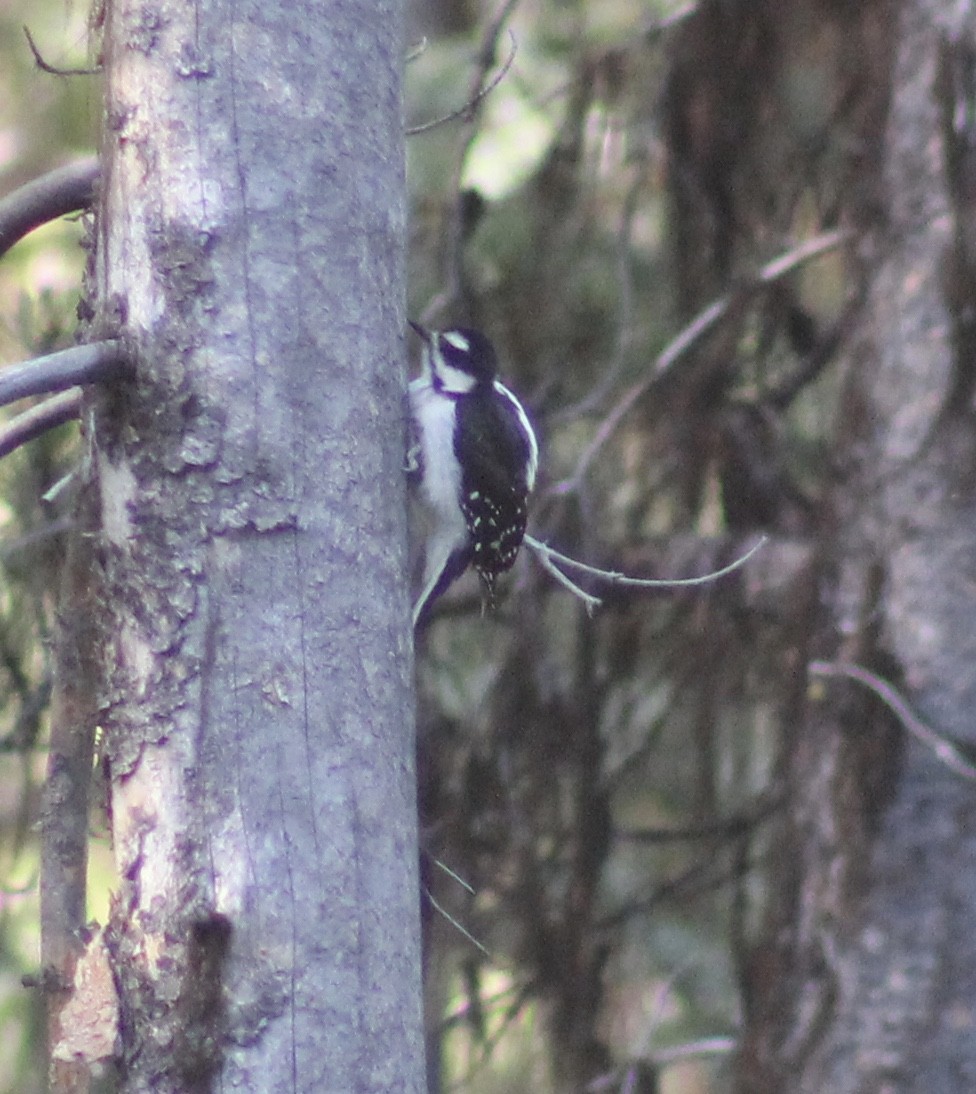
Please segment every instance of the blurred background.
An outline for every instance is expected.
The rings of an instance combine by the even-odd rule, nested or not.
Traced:
[[[806,696],[806,656],[818,599],[813,545],[823,532],[840,388],[833,357],[854,303],[836,232],[843,195],[866,156],[863,133],[878,113],[855,5],[683,3],[660,0],[415,0],[410,4],[406,96],[410,201],[408,314],[430,326],[478,325],[496,342],[505,379],[530,409],[544,452],[528,528],[538,538],[592,565],[651,579],[691,577],[729,564],[768,532],[772,540],[739,572],[708,586],[644,591],[570,574],[604,603],[594,614],[523,551],[494,612],[483,617],[476,581],[465,578],[443,600],[418,650],[420,803],[431,1089],[488,1094],[582,1090],[666,1094],[718,1094],[731,1089],[730,1067],[769,897],[768,868],[784,806],[783,756]],[[50,679],[49,658],[63,526],[43,497],[77,458],[75,426],[65,426],[0,465],[0,1094],[40,1091],[39,1014],[20,977],[38,971],[37,827]],[[99,77],[50,75],[37,69],[21,29],[26,22],[47,62],[65,68],[95,65],[88,10],[64,0],[7,0],[0,13],[0,194],[98,147]],[[84,261],[80,225],[69,218],[30,235],[0,262],[0,356],[10,363],[71,344]],[[91,918],[105,921],[111,857],[99,818],[92,818]]]
[[[0,1091],[27,1094],[44,1089],[45,1068],[41,1058],[41,1010],[37,993],[23,988],[21,976],[37,974],[39,965],[38,827],[51,687],[50,643],[55,614],[64,528],[62,509],[42,496],[63,477],[78,454],[76,425],[59,428],[0,462]],[[0,8],[0,197],[51,169],[95,151],[100,124],[101,92],[97,76],[55,77],[37,70],[22,27],[28,25],[48,64],[63,68],[90,67],[88,13],[85,4],[66,4],[60,0],[7,0]],[[0,362],[11,363],[72,345],[85,256],[81,249],[82,225],[75,219],[62,219],[38,229],[12,248],[0,262]],[[93,850],[95,917],[106,909],[110,854],[104,840]],[[23,402],[4,412],[6,418],[25,408]]]
[[[460,321],[486,330],[499,347],[505,377],[531,410],[544,450],[529,532],[580,560],[646,578],[692,577],[727,564],[768,532],[771,542],[740,572],[709,586],[638,592],[571,574],[604,603],[593,615],[523,551],[498,612],[482,617],[475,580],[454,586],[425,636],[419,658],[421,814],[427,903],[430,1070],[445,1091],[613,1091],[712,1094],[729,1089],[752,957],[766,912],[767,864],[785,804],[782,757],[806,692],[805,655],[817,596],[812,542],[823,513],[839,394],[832,356],[853,304],[838,239],[839,196],[865,153],[858,133],[871,109],[858,82],[871,70],[858,48],[851,5],[524,0],[518,3],[445,2],[413,3],[408,70],[409,313],[432,327]],[[476,99],[469,112],[431,130],[429,123]]]

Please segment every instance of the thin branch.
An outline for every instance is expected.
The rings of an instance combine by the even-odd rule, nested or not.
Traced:
[[[692,0],[679,9],[664,17],[653,17],[643,26],[627,32],[625,38],[606,47],[593,56],[589,67],[593,69],[610,64],[616,66],[628,51],[646,48],[654,43],[656,39],[697,13],[700,6],[698,0]],[[537,106],[543,108],[566,95],[583,77],[577,74],[558,85],[544,96],[537,100]]]
[[[0,201],[0,257],[31,231],[43,224],[62,216],[87,208],[92,204],[95,186],[99,173],[98,157],[91,156],[51,171],[17,189]]]
[[[471,1063],[464,1078],[452,1089],[468,1089],[479,1072],[488,1066],[492,1055],[535,991],[535,987],[531,982],[522,986],[517,995],[502,1017],[499,1027],[493,1035],[485,1039],[478,1058]]]
[[[563,554],[529,536],[525,537],[533,548],[542,549],[563,565],[614,584],[640,588],[663,588],[702,585],[723,577],[744,565],[768,540],[768,536],[762,534],[758,540],[747,552],[725,567],[698,577],[678,579],[645,579],[629,577],[621,572],[604,570],[579,561]]]
[[[583,602],[588,614],[592,615],[593,611],[602,603],[601,599],[588,593],[575,583],[556,566],[553,557],[556,552],[530,535],[525,535],[524,540],[525,545],[530,548],[544,570],[571,593]]]
[[[632,350],[634,339],[634,292],[631,238],[634,220],[640,207],[640,197],[647,180],[648,161],[644,160],[632,179],[624,200],[616,242],[616,260],[617,304],[615,322],[615,342],[612,355],[603,369],[599,383],[575,405],[568,406],[549,418],[551,422],[572,421],[596,411],[613,391],[622,375]]]
[[[45,60],[36,44],[28,27],[25,24],[22,28],[37,66],[43,71],[50,74],[63,77],[93,75],[99,74],[102,70],[101,66],[90,68],[73,68],[69,69],[61,68],[52,65]]]
[[[657,1050],[653,1054],[654,1061],[661,1065],[688,1058],[719,1054],[726,1054],[734,1051],[738,1044],[736,1038],[716,1036],[697,1040]]]
[[[783,804],[784,800],[770,797],[758,802],[751,809],[722,818],[683,828],[652,828],[620,829],[614,832],[617,839],[642,844],[655,844],[721,838],[727,839],[736,838],[749,832],[771,817]]]
[[[437,1027],[439,1036],[442,1036],[454,1028],[470,1020],[472,1005],[468,1003],[459,1003],[454,1010],[444,1016]],[[484,1009],[496,1007],[507,999],[515,996],[517,985],[511,982],[509,985],[496,991],[487,997],[479,999],[479,1005]]]
[[[483,84],[488,72],[494,66],[498,40],[506,23],[521,0],[504,0],[492,22],[489,24],[481,44],[479,60],[479,72],[474,81],[472,91]]]
[[[938,760],[955,773],[968,780],[976,780],[976,765],[967,760],[962,750],[950,740],[932,729],[915,716],[906,701],[890,683],[861,666],[836,662],[813,661],[809,664],[808,671],[811,675],[825,677],[843,677],[859,683],[878,697],[889,709],[913,737],[932,751]]]
[[[644,31],[644,37],[652,36],[669,29],[696,14],[700,6],[697,0],[686,3],[679,9],[657,20]]]
[[[636,898],[629,903],[608,911],[597,923],[597,930],[601,932],[613,932],[634,917],[649,914],[663,903],[681,901],[686,908],[688,903],[735,880],[742,872],[743,864],[738,861],[730,865],[720,866],[717,861],[720,854],[716,853],[705,860],[694,864],[676,876],[660,883],[647,896]],[[759,857],[752,861],[745,861],[745,869],[750,870]]]
[[[466,163],[478,133],[477,123],[484,97],[477,94],[486,83],[488,74],[495,65],[499,39],[506,23],[520,0],[505,0],[483,35],[477,66],[470,85],[469,99],[473,105],[464,118],[465,129],[459,147],[449,192],[456,195],[451,215],[444,220],[444,298],[449,305],[466,300],[463,248],[465,237],[465,197],[462,186]]]
[[[73,518],[65,517],[54,520],[28,532],[14,539],[5,541],[0,547],[0,560],[7,560],[20,553],[35,549],[52,537],[63,535],[75,529],[76,524]]]
[[[838,229],[812,238],[773,260],[761,269],[755,281],[714,301],[694,318],[665,348],[645,375],[625,393],[623,397],[603,420],[595,435],[581,456],[572,477],[554,486],[553,493],[560,494],[572,491],[584,477],[595,457],[607,442],[633,407],[654,385],[662,380],[683,357],[731,311],[805,263],[838,247],[850,238],[850,231]]]
[[[516,56],[518,47],[514,33],[510,29],[511,49],[509,54],[498,73],[494,76],[490,82],[479,87],[471,98],[461,107],[441,117],[406,130],[406,136],[410,137],[428,132],[458,119],[470,120],[480,102],[490,94],[506,76]]]
[[[75,386],[132,377],[132,366],[119,340],[105,340],[75,347],[31,360],[0,371],[0,407],[25,397],[62,391]]]
[[[405,58],[405,63],[410,64],[424,54],[428,48],[429,42],[426,36],[422,36],[416,46],[412,46],[408,51]]]
[[[493,960],[492,956],[485,946],[458,921],[443,908],[434,897],[429,889],[425,885],[424,892],[432,907],[456,930],[468,941],[473,945],[487,958]]]
[[[776,411],[783,411],[790,407],[794,401],[818,376],[834,355],[839,345],[851,330],[863,304],[863,294],[857,290],[852,290],[847,295],[839,315],[827,331],[817,337],[817,345],[806,356],[795,373],[763,394],[761,402]]]
[[[474,896],[475,891],[472,885],[443,862],[435,857],[432,858],[433,863],[449,877],[469,893]]]
[[[612,585],[641,589],[677,588],[698,586],[713,582],[740,568],[754,556],[768,541],[768,536],[762,535],[748,551],[726,566],[697,577],[672,579],[647,579],[630,577],[621,572],[604,570],[579,561],[560,552],[527,533],[524,538],[524,543],[533,553],[544,570],[572,593],[583,601],[589,613],[602,602],[599,598],[585,592],[563,572],[558,567],[563,566]]]
[[[725,1055],[735,1051],[738,1046],[738,1040],[731,1037],[715,1036],[655,1050],[643,1057],[632,1058],[627,1066],[597,1077],[588,1083],[585,1089],[586,1094],[600,1094],[612,1090],[620,1094],[629,1094],[638,1087],[638,1068],[649,1068],[656,1074],[659,1069],[680,1060],[713,1055]],[[638,1089],[645,1089],[646,1083]]]
[[[0,428],[0,460],[18,448],[48,431],[78,417],[81,404],[81,391],[77,389],[70,389],[47,400],[13,418]]]

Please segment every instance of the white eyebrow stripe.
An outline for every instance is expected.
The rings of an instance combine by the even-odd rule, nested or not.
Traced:
[[[470,349],[470,342],[465,336],[456,331],[442,332],[441,336],[446,342],[463,352],[468,352]]]

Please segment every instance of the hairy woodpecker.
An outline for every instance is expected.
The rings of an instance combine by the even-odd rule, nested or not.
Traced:
[[[525,532],[528,497],[534,485],[538,462],[538,444],[526,412],[514,394],[497,379],[497,357],[492,343],[479,331],[463,327],[434,332],[410,322],[424,343],[421,375],[409,384],[412,442],[408,462],[426,517],[423,580],[413,611],[414,626],[424,619],[433,601],[471,565],[482,581],[488,603],[492,603],[495,578],[513,566]]]

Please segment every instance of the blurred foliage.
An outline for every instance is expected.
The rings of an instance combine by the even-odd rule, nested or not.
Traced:
[[[50,689],[50,648],[62,547],[63,522],[57,510],[41,498],[70,468],[76,430],[65,426],[0,462],[0,857],[0,1094],[26,1094],[43,1089],[41,1010],[36,994],[22,987],[21,976],[39,972],[39,952],[37,883],[39,864],[37,836]],[[37,69],[22,28],[27,24],[47,63],[59,67],[88,66],[88,7],[59,0],[9,0],[0,10],[0,196],[81,154],[90,154],[96,142],[100,90],[95,77],[55,77]],[[83,261],[79,225],[65,219],[36,230],[0,260],[0,361],[12,363],[72,344]],[[19,403],[3,412],[6,419],[25,407]]]

